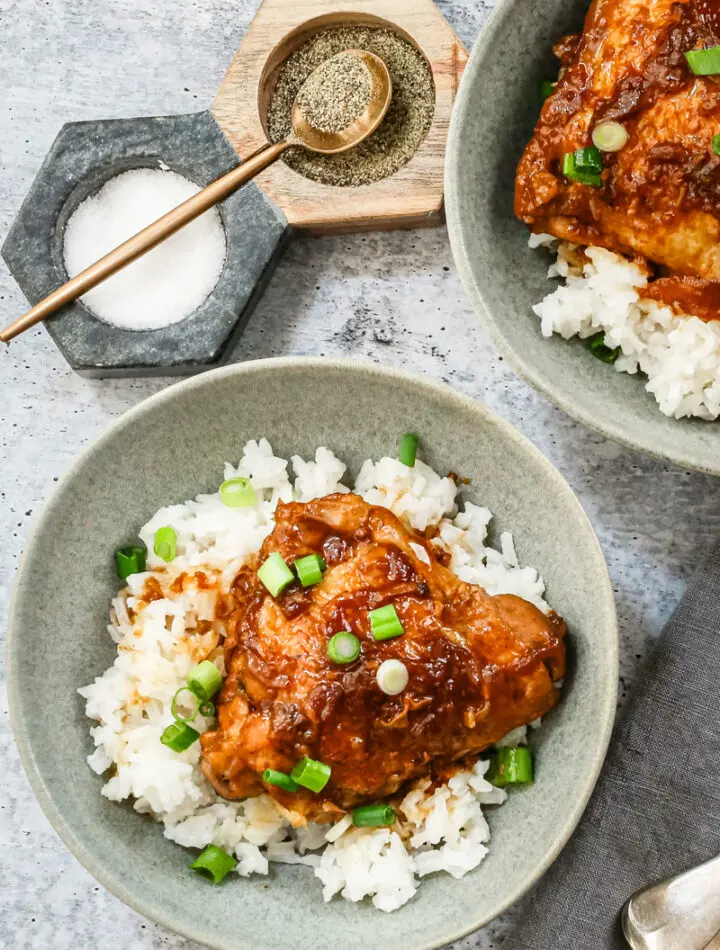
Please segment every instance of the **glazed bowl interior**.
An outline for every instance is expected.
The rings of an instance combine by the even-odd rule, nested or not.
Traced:
[[[346,950],[437,948],[491,920],[535,882],[562,847],[582,813],[603,760],[616,707],[617,641],[613,597],[602,553],[583,510],[562,477],[521,435],[478,403],[416,377],[363,364],[302,359],[241,364],[175,385],[124,416],[73,465],[38,519],[19,571],[9,625],[8,676],[12,718],[23,762],[42,807],[70,849],[103,884],[146,916],[199,942],[224,950],[273,950],[287,946],[334,950],[341,939]],[[139,528],[160,506],[217,489],[225,460],[238,460],[247,439],[267,436],[278,454],[312,456],[318,444],[332,447],[355,474],[364,458],[395,453],[399,433],[411,428],[421,434],[422,456],[440,471],[455,471],[472,480],[462,491],[464,499],[487,505],[496,513],[495,532],[512,529],[521,561],[538,567],[546,579],[548,600],[568,620],[572,661],[562,702],[536,734],[537,782],[489,814],[493,838],[487,861],[460,881],[438,874],[424,880],[414,900],[392,915],[338,899],[323,905],[320,883],[307,868],[273,865],[270,877],[236,878],[217,888],[188,871],[189,853],[164,838],[160,825],[100,796],[102,780],[84,764],[92,748],[82,702],[76,692],[112,663],[115,651],[106,630],[109,599],[118,588],[112,557],[115,548],[133,541]]]
[[[446,201],[448,224],[454,257],[467,292],[485,330],[508,360],[528,381],[572,417],[618,441],[683,466],[720,474],[720,426],[699,420],[673,420],[662,415],[652,395],[645,391],[643,377],[618,373],[592,357],[579,341],[541,337],[539,319],[531,310],[555,285],[545,277],[551,258],[547,252],[528,248],[528,230],[513,215],[514,176],[517,163],[530,137],[541,108],[540,82],[556,77],[559,65],[551,50],[561,36],[581,29],[589,0],[546,0],[532,5],[523,0],[501,0],[473,50],[461,84],[452,119],[446,161]]]

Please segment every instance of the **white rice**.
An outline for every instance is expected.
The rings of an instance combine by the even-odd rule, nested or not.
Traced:
[[[621,354],[613,365],[616,371],[632,374],[641,372],[648,378],[645,387],[654,397],[664,415],[679,418],[691,416],[714,421],[720,414],[720,322],[706,322],[695,316],[678,316],[672,309],[642,295],[648,279],[636,264],[604,248],[588,247],[584,249],[587,259],[581,268],[573,262],[574,245],[557,241],[549,235],[530,235],[530,247],[544,245],[556,249],[558,259],[549,267],[548,278],[560,277],[565,281],[532,309],[541,318],[541,332],[546,338],[556,333],[567,339],[574,336],[586,338],[603,330],[608,347],[620,347]]]
[[[160,743],[161,732],[172,722],[171,700],[194,664],[209,657],[224,674],[222,647],[215,632],[198,633],[197,622],[214,618],[216,591],[197,588],[195,572],[201,572],[225,591],[246,558],[255,553],[272,529],[277,500],[306,500],[349,488],[341,483],[346,467],[325,447],[317,448],[314,461],[292,458],[293,480],[288,474],[288,461],[275,456],[268,441],[248,442],[239,466],[225,465],[224,478],[242,475],[251,478],[258,500],[253,508],[227,508],[217,493],[161,509],[139,533],[148,550],[148,572],[129,577],[128,588],[113,601],[109,631],[119,650],[113,666],[79,693],[86,699],[86,714],[99,724],[90,729],[96,748],[87,761],[95,773],[110,772],[101,793],[111,800],[134,799],[134,808],[163,823],[165,836],[185,847],[201,849],[212,843],[236,855],[239,875],[268,874],[270,863],[307,864],[321,882],[325,902],[337,894],[353,902],[370,896],[375,907],[388,912],[399,908],[415,894],[421,876],[443,870],[457,879],[478,865],[486,855],[490,832],[481,806],[503,804],[507,794],[484,779],[489,762],[481,760],[470,770],[459,772],[446,784],[431,791],[429,780],[416,783],[403,799],[394,828],[354,829],[348,816],[332,826],[295,827],[267,795],[232,803],[219,798],[201,773],[199,742],[179,755]],[[391,457],[364,463],[353,488],[370,503],[387,505],[409,526],[422,530],[431,525],[440,526],[435,543],[451,553],[451,568],[465,581],[482,585],[489,593],[517,593],[547,613],[543,582],[534,568],[520,567],[510,534],[502,534],[500,551],[485,545],[491,511],[468,503],[458,512],[455,481],[440,476],[420,461],[411,469]],[[154,533],[162,525],[171,525],[178,534],[178,557],[168,566],[152,553]],[[160,584],[164,596],[138,608],[138,600],[150,575]],[[188,573],[182,594],[170,589],[172,582],[182,572]],[[199,716],[192,724],[202,733],[214,722]],[[526,741],[524,726],[508,738],[515,744]]]

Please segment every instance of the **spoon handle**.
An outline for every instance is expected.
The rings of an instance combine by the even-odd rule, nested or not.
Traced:
[[[239,165],[157,220],[146,227],[51,293],[9,326],[0,332],[0,342],[8,342],[21,333],[53,314],[62,306],[73,301],[143,255],[215,205],[225,199],[277,159],[291,144],[285,140],[274,144],[267,144],[250,156]]]

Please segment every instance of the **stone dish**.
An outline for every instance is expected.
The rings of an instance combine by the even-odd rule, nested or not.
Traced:
[[[483,925],[520,897],[543,873],[566,842],[583,812],[604,758],[615,711],[618,664],[614,601],[603,555],[583,509],[562,477],[524,437],[477,402],[411,375],[360,363],[317,359],[277,359],[241,364],[192,378],[150,398],[121,418],[75,462],[38,518],[17,578],[8,631],[7,672],[12,720],[22,760],[40,805],[71,851],[114,894],[146,916],[216,950],[273,950],[289,946],[336,950],[340,937],[345,950],[425,950],[440,947]],[[324,906],[320,884],[306,868],[281,866],[269,878],[233,879],[216,888],[188,871],[188,853],[163,837],[161,828],[140,814],[100,797],[101,780],[84,763],[92,748],[83,702],[75,690],[102,672],[114,659],[114,647],[106,631],[108,601],[119,585],[113,569],[113,549],[129,542],[158,506],[216,488],[224,459],[237,459],[247,438],[267,436],[281,455],[313,453],[318,444],[330,445],[355,473],[364,457],[395,452],[399,434],[411,427],[421,433],[423,458],[440,469],[457,471],[473,480],[462,492],[467,499],[489,505],[496,514],[495,531],[512,529],[521,559],[543,571],[551,603],[566,617],[570,631],[570,663],[564,699],[537,734],[538,781],[489,816],[493,837],[490,854],[482,866],[458,882],[445,875],[425,879],[416,898],[391,915],[338,899]]]
[[[563,34],[580,29],[590,0],[546,0],[535,4],[520,0],[501,0],[472,52],[455,105],[449,137],[446,166],[447,218],[454,258],[466,290],[485,330],[516,370],[570,416],[620,442],[685,467],[720,475],[720,425],[699,420],[673,420],[662,415],[653,397],[645,391],[642,378],[620,374],[593,358],[579,341],[542,338],[539,321],[530,308],[553,288],[545,276],[550,259],[546,253],[527,248],[528,230],[512,214],[515,167],[530,136],[541,107],[540,82],[557,74],[557,61],[552,54],[552,46]]]
[[[33,306],[68,279],[63,260],[64,227],[77,206],[115,176],[130,169],[167,167],[203,187],[237,165],[237,158],[209,111],[184,115],[65,123],[55,140],[2,246],[2,256],[29,301]],[[205,301],[188,317],[170,326],[141,331],[119,328],[97,318],[80,300],[68,305],[44,325],[74,371],[87,377],[185,375],[221,365],[242,332],[289,239],[290,229],[283,213],[251,182],[218,206],[227,241],[227,255],[219,280]]]

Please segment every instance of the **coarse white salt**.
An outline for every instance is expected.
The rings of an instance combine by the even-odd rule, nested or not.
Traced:
[[[82,302],[100,319],[117,327],[135,330],[151,330],[177,323],[195,311],[208,297],[220,277],[226,257],[226,236],[218,210],[213,208],[81,298]],[[95,194],[84,200],[69,218],[64,235],[64,259],[68,275],[74,276],[117,246],[200,190],[197,185],[171,170],[135,169],[120,174],[109,181]]]

